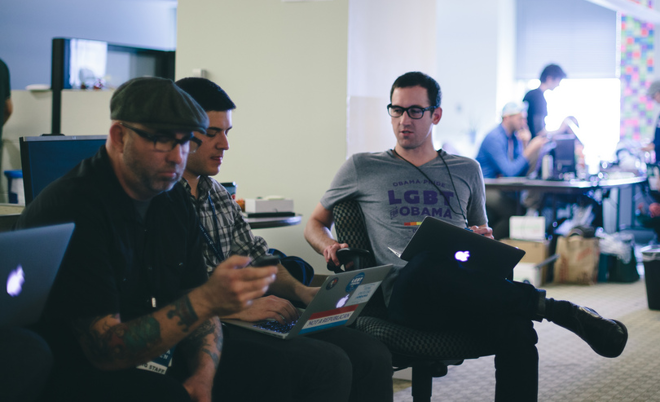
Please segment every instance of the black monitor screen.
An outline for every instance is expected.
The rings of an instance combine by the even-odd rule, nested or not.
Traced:
[[[565,134],[561,135],[556,135],[552,138],[556,145],[554,152],[554,156],[555,174],[574,173],[576,168],[575,161],[575,136],[571,134]]]
[[[20,137],[20,146],[26,205],[30,203],[45,187],[69,171],[84,159],[93,156],[106,141],[107,135],[91,135],[87,136],[54,136]]]

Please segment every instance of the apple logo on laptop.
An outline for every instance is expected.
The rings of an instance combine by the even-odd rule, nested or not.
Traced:
[[[340,308],[344,306],[348,300],[348,299],[350,296],[350,294],[347,294],[338,301],[336,305],[336,308]]]
[[[24,273],[21,265],[19,265],[15,270],[11,271],[8,277],[6,288],[7,292],[10,296],[15,297],[21,293],[23,284],[25,280],[24,277]]]
[[[457,261],[464,262],[468,261],[470,255],[469,251],[459,251],[455,253],[455,258]]]

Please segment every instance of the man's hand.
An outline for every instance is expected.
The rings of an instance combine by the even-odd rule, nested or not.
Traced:
[[[250,258],[236,255],[230,257],[218,265],[205,284],[200,287],[205,295],[205,300],[209,303],[209,307],[217,316],[227,316],[240,311],[251,305],[253,300],[265,294],[269,286],[276,279],[277,267],[271,266],[259,268],[244,267],[250,262]]]
[[[254,300],[252,305],[235,314],[220,318],[229,319],[238,319],[244,321],[251,322],[260,321],[268,319],[274,319],[283,324],[291,322],[298,319],[300,315],[298,310],[287,300],[271,295],[270,296],[262,297]]]
[[[530,130],[526,127],[516,131],[516,135],[519,140],[523,143],[523,147],[527,147],[531,139],[531,134]]]
[[[212,402],[212,390],[213,378],[210,382],[197,376],[193,375],[184,381],[183,384],[184,387],[189,394],[193,402]]]
[[[471,226],[470,228],[474,233],[483,235],[492,239],[494,239],[493,234],[492,236],[493,229],[487,226],[487,225],[484,225],[480,226]]]
[[[533,156],[537,155],[543,145],[545,145],[548,141],[547,136],[540,136],[535,137],[530,141],[525,149],[524,148],[523,155],[528,160]]]
[[[326,247],[323,251],[323,255],[327,263],[331,261],[337,266],[341,265],[341,264],[337,256],[337,252],[339,249],[348,248],[348,244],[344,243],[338,243],[336,242]]]

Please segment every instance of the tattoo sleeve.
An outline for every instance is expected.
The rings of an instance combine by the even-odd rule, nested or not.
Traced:
[[[208,355],[212,360],[216,368],[218,367],[220,360],[220,353],[222,349],[223,341],[222,333],[220,327],[219,321],[216,319],[212,319],[206,321],[189,336],[185,339],[185,346],[188,354],[194,362],[196,359],[195,355],[201,353]]]
[[[151,315],[146,315],[135,320],[131,324],[121,323],[111,327],[103,328],[103,332],[94,329],[94,325],[104,317],[97,317],[85,320],[78,320],[74,325],[74,330],[79,333],[79,338],[83,347],[91,356],[96,361],[108,363],[117,360],[131,359],[144,353],[161,342],[160,323]],[[119,319],[118,314],[113,317]]]
[[[182,332],[188,332],[191,326],[197,322],[198,317],[190,301],[189,297],[186,295],[172,303],[171,308],[167,313],[167,318],[171,319],[175,317],[179,317],[178,325],[182,327]]]

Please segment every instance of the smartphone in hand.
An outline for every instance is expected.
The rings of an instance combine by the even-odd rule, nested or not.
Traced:
[[[278,257],[271,255],[264,255],[262,256],[257,258],[251,261],[248,265],[250,267],[259,267],[272,266],[276,266],[279,262],[280,261]]]

